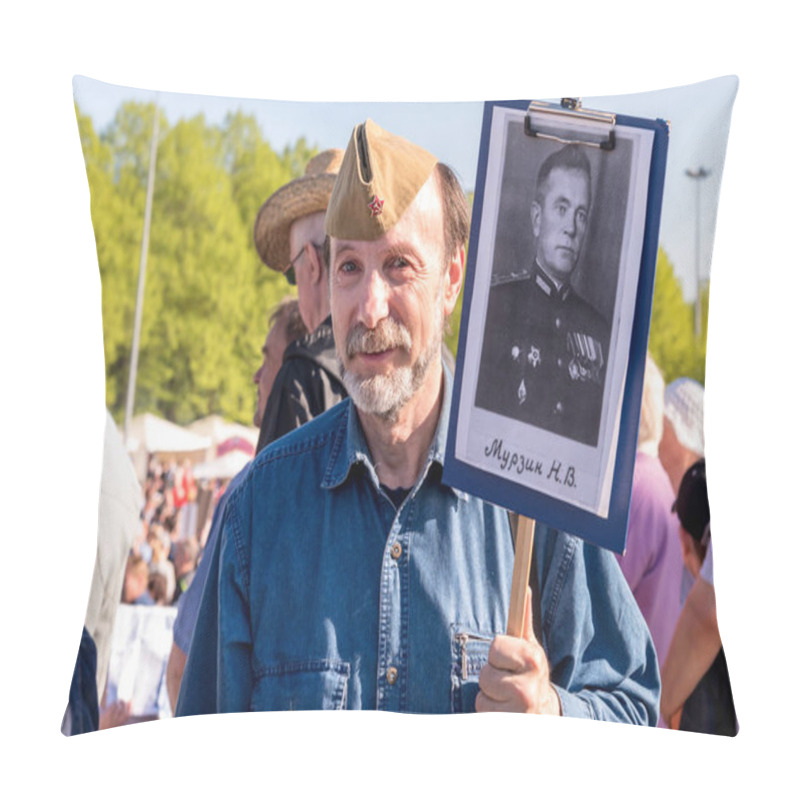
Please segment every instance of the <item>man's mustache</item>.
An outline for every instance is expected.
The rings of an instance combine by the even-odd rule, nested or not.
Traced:
[[[404,325],[389,316],[379,322],[375,328],[369,329],[363,323],[359,323],[350,330],[347,336],[346,347],[346,353],[349,359],[360,353],[376,353],[395,348],[400,348],[407,351],[411,350],[412,342],[410,333]]]

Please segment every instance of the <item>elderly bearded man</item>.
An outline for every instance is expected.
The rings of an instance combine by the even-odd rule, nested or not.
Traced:
[[[529,629],[524,640],[504,636],[513,561],[512,538],[506,511],[441,484],[452,378],[442,365],[440,352],[443,321],[454,308],[462,282],[468,221],[466,200],[452,173],[427,152],[368,121],[354,129],[326,216],[333,330],[350,398],[263,450],[231,498],[224,523],[220,570],[217,705],[219,711],[362,708],[433,713],[500,709],[571,715],[647,724],[656,723],[659,685],[654,649],[643,620],[612,555],[547,527],[536,534],[536,555],[543,625],[541,645]]]

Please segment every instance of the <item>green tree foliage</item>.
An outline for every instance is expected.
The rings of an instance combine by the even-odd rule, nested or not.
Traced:
[[[252,231],[257,210],[269,194],[305,169],[301,159],[315,152],[302,140],[279,156],[262,137],[255,119],[239,113],[228,116],[222,126],[209,125],[202,115],[170,125],[161,114],[134,413],[151,411],[181,424],[213,412],[249,424],[255,397],[251,380],[265,332],[269,310],[290,290],[283,277],[262,265],[253,246]],[[91,208],[102,281],[107,404],[118,421],[122,419],[127,391],[154,106],[134,103],[122,104],[109,128],[98,136],[90,119],[76,109],[91,195]]]
[[[688,376],[704,383],[708,305],[708,288],[701,293],[701,307],[702,325],[701,334],[698,338],[694,332],[694,307],[684,300],[680,284],[675,275],[673,266],[664,250],[659,248],[657,260],[652,313],[649,336],[649,350],[662,372],[667,383],[679,377]]]

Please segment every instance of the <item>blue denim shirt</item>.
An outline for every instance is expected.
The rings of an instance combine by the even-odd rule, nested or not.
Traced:
[[[179,715],[215,711],[362,708],[431,713],[473,711],[479,675],[494,636],[505,631],[513,563],[513,547],[507,512],[441,483],[451,387],[449,375],[440,420],[423,473],[397,510],[381,489],[354,406],[349,399],[262,451],[228,502],[219,554],[218,598],[205,596],[196,635],[183,681],[191,683],[204,651],[216,646],[216,699],[203,697],[202,684],[182,687]],[[540,524],[535,539],[545,649],[564,715],[655,725],[660,687],[654,648],[642,617],[612,554]],[[216,616],[209,629],[202,616]]]

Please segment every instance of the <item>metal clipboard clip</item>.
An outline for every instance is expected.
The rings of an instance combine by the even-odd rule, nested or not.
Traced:
[[[583,109],[579,98],[562,98],[560,104],[548,103],[540,101],[531,101],[525,116],[524,129],[526,135],[552,140],[567,144],[575,143],[607,150],[613,150],[615,146],[615,136],[616,114]]]

